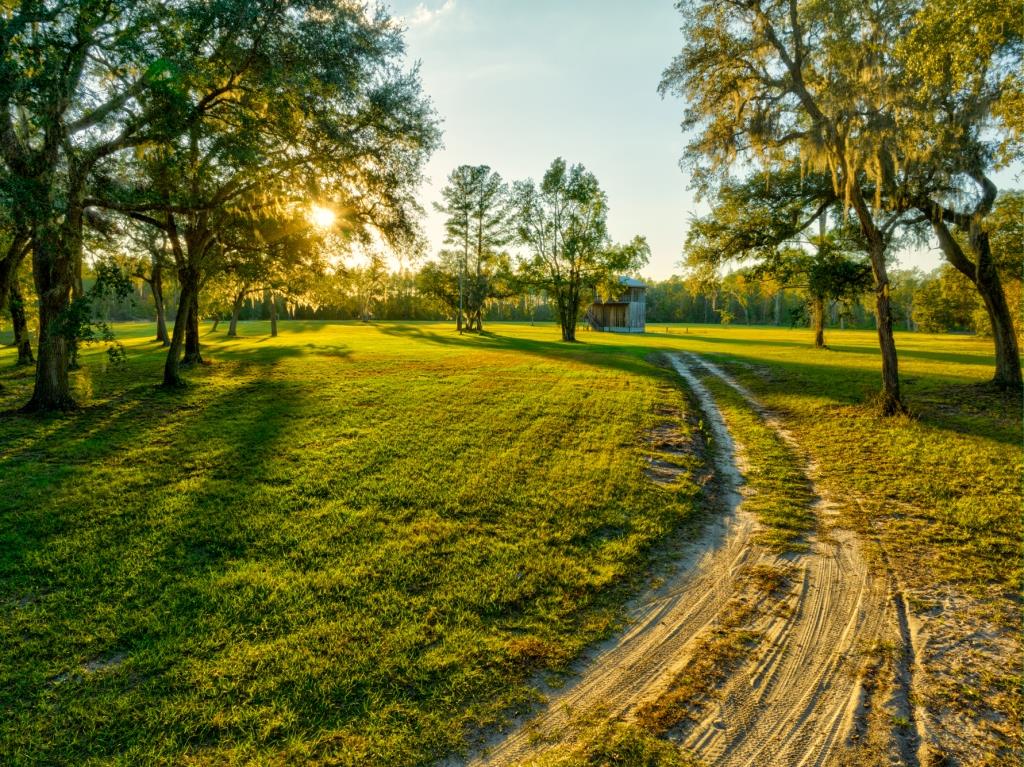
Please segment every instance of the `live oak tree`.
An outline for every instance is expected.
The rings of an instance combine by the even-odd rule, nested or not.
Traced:
[[[757,171],[744,180],[723,179],[715,188],[711,212],[693,220],[687,234],[684,265],[712,276],[733,262],[752,268],[751,277],[772,278],[786,287],[803,290],[808,297],[815,347],[824,348],[824,324],[827,302],[844,299],[850,300],[870,288],[870,269],[857,252],[861,247],[850,227],[838,226],[828,233],[825,226],[828,211],[837,207],[838,199],[830,183],[820,176],[802,177],[798,167],[791,165],[788,169],[780,165],[769,175]]]
[[[1019,390],[1022,386],[1019,346],[1013,318],[991,243],[997,225],[991,220],[998,193],[991,173],[1020,155],[1024,117],[1024,66],[1020,57],[1024,44],[1024,19],[1018,3],[1000,0],[959,3],[948,0],[923,0],[915,9],[909,33],[901,36],[891,67],[899,67],[900,89],[894,91],[895,115],[903,129],[905,149],[918,167],[919,181],[908,194],[928,219],[947,262],[969,280],[981,298],[991,327],[996,361],[994,383],[1000,387]]]
[[[769,170],[782,159],[799,156],[808,174],[823,173],[830,178],[834,191],[859,222],[873,274],[878,337],[882,356],[881,411],[887,415],[903,411],[890,304],[886,252],[895,230],[903,221],[910,202],[889,190],[901,184],[908,175],[893,141],[876,127],[888,121],[890,74],[881,64],[899,39],[902,8],[844,0],[826,4],[803,4],[795,0],[696,0],[676,3],[684,18],[685,43],[682,52],[663,73],[661,92],[678,94],[687,101],[683,125],[694,134],[686,153],[700,184],[738,162],[753,163]]]
[[[81,272],[83,219],[90,204],[148,215],[166,230],[189,230],[167,216],[203,215],[193,207],[180,207],[169,193],[182,190],[157,177],[149,190],[165,193],[162,199],[139,201],[138,195],[109,194],[119,183],[118,172],[138,161],[153,168],[188,146],[190,161],[204,153],[211,134],[260,135],[279,153],[316,154],[319,161],[295,188],[306,195],[331,190],[357,226],[370,221],[387,240],[407,236],[419,211],[414,195],[425,155],[437,145],[438,135],[431,107],[421,96],[417,73],[401,70],[402,41],[399,28],[383,13],[356,3],[309,0],[230,0],[165,2],[95,0],[64,4],[22,0],[0,13],[0,151],[15,227],[28,233],[40,310],[40,346],[35,389],[28,409],[44,410],[74,407],[68,380],[68,358],[75,341],[56,332],[76,325],[65,321],[76,276]],[[177,257],[184,296],[194,308],[202,265],[185,257],[179,242]],[[255,151],[243,163],[258,169],[266,156]],[[209,235],[201,224],[192,228],[197,244]],[[170,362],[164,377],[177,382],[176,359]],[[265,190],[250,189],[251,196],[266,200]],[[170,338],[177,355],[182,343]]]
[[[499,174],[486,165],[462,165],[452,171],[442,192],[443,204],[435,203],[435,208],[446,215],[445,227],[446,233],[445,243],[451,247],[442,254],[440,266],[455,271],[458,285],[457,327],[460,333],[467,324],[469,329],[481,331],[483,307],[488,299],[503,295],[502,278],[508,274],[507,256],[503,257],[502,249],[509,241],[508,204],[509,188]],[[429,272],[426,284],[440,288],[444,281],[432,279],[435,275]],[[442,290],[435,294],[443,300],[445,294]]]
[[[74,406],[68,379],[69,357],[78,340],[66,334],[82,324],[70,318],[71,295],[82,269],[83,229],[91,174],[103,159],[143,146],[178,122],[193,120],[215,96],[211,91],[190,103],[174,85],[176,71],[201,58],[200,50],[216,50],[228,40],[228,30],[207,27],[207,36],[187,51],[180,24],[184,12],[201,4],[175,5],[143,0],[132,3],[92,0],[70,3],[23,1],[9,4],[0,18],[0,148],[16,226],[28,232],[40,316],[38,359],[34,391],[27,410],[65,409]],[[178,55],[187,52],[189,61]]]
[[[556,158],[538,184],[531,180],[515,182],[511,196],[512,219],[518,244],[529,250],[529,255],[521,260],[519,278],[523,283],[546,291],[555,302],[563,341],[574,342],[582,306],[591,300],[599,288],[607,289],[619,275],[634,272],[649,260],[649,248],[644,238],[639,236],[625,244],[612,244],[607,231],[607,198],[594,175],[580,165],[568,166],[562,158]]]

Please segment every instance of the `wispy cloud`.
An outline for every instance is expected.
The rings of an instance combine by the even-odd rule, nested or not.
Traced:
[[[410,28],[422,28],[430,26],[437,22],[441,17],[451,12],[455,7],[455,0],[445,0],[441,5],[433,9],[423,2],[419,3],[413,11],[404,19]]]

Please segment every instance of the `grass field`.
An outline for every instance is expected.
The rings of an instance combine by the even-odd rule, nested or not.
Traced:
[[[459,336],[445,325],[284,323],[276,340],[254,322],[242,325],[242,339],[206,334],[208,365],[186,373],[193,385],[180,394],[156,389],[162,358],[147,326],[120,326],[129,369],[106,368],[103,352],[89,352],[75,382],[85,408],[69,417],[42,419],[7,414],[0,424],[0,762],[14,764],[421,764],[461,747],[468,735],[530,701],[532,674],[563,669],[584,647],[616,626],[624,601],[674,534],[698,517],[701,497],[695,483],[658,487],[645,476],[651,429],[691,408],[677,379],[657,359],[658,352],[690,350],[720,363],[784,417],[848,519],[916,596],[915,610],[932,610],[928,595],[944,585],[969,595],[998,626],[1019,620],[1021,402],[979,385],[991,376],[990,345],[984,338],[897,335],[910,418],[878,419],[870,403],[879,381],[874,334],[833,331],[830,351],[814,351],[806,330],[657,326],[640,338],[581,333],[584,344],[562,345],[553,326],[494,325],[486,336]],[[1014,669],[985,669],[948,694],[965,707],[976,695],[1002,696],[1001,709],[1020,709]],[[32,377],[0,349],[0,411],[27,400]],[[785,488],[792,455],[767,440],[758,449],[762,482]],[[722,399],[732,423],[743,429],[739,404]],[[757,512],[790,523],[782,506]],[[801,529],[791,526],[777,541],[788,546]]]

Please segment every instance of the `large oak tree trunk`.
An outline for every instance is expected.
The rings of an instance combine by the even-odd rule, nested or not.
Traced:
[[[270,333],[271,337],[277,337],[278,333],[278,316],[276,296],[272,291],[269,294],[270,328]],[[369,313],[364,310],[363,322],[367,321],[367,314]]]
[[[996,360],[996,368],[993,383],[1001,388],[1012,390],[1020,390],[1023,386],[1019,346],[1011,312],[995,268],[991,266],[986,270],[979,270],[977,288],[984,302],[992,328]]]
[[[18,352],[17,365],[27,365],[34,364],[35,360],[32,351],[30,335],[27,323],[23,296],[17,281],[15,279],[11,284],[9,292],[9,305],[14,334],[15,344]]]
[[[33,275],[39,302],[39,333],[35,381],[33,395],[23,409],[28,412],[66,411],[77,407],[71,392],[69,374],[69,356],[73,342],[62,325],[67,318],[75,272],[74,260],[78,252],[74,238],[73,225],[60,227],[53,222],[42,221],[35,224],[32,240]]]
[[[893,332],[890,296],[890,288],[888,278],[883,268],[881,279],[876,276],[876,312],[879,342],[882,355],[882,370],[883,386],[880,405],[883,415],[892,415],[906,411],[901,396],[898,372],[898,361]]]
[[[988,234],[975,225],[970,237],[971,247],[977,260],[973,263],[965,254],[944,221],[933,217],[932,225],[943,253],[949,263],[968,278],[975,286],[982,298],[992,329],[995,349],[996,367],[993,383],[1002,388],[1013,389],[1022,389],[1022,378],[1019,347],[1010,309],[996,269],[992,261]],[[930,213],[927,209],[923,209],[926,214]]]
[[[975,223],[971,226],[970,241],[977,263],[975,285],[985,305],[992,328],[997,368],[992,382],[1001,388],[1018,390],[1022,388],[1022,377],[1019,347],[1010,309],[996,268],[992,259],[988,233]]]
[[[872,214],[859,189],[855,185],[851,194],[851,202],[860,222],[862,231],[868,242],[868,253],[875,282],[877,331],[882,360],[882,388],[879,405],[882,414],[887,416],[907,412],[901,397],[897,352],[894,340],[889,281],[885,260],[885,238],[875,224]]]

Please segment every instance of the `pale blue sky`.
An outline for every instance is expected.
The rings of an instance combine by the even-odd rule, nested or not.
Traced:
[[[423,191],[432,256],[443,245],[442,217],[431,209],[449,172],[459,164],[488,164],[508,180],[540,177],[553,158],[561,156],[594,172],[610,198],[609,228],[614,239],[626,240],[639,233],[647,237],[653,254],[644,275],[658,280],[677,272],[688,219],[697,209],[678,161],[686,142],[679,126],[683,106],[673,98],[662,100],[656,90],[663,70],[682,46],[679,18],[671,0],[391,0],[392,11],[406,20],[409,59],[421,61],[424,87],[443,119],[445,148],[432,157],[427,173],[431,181]],[[900,254],[901,265],[931,269],[941,261],[936,251]],[[1000,173],[1001,186],[1014,184],[1012,175]]]

